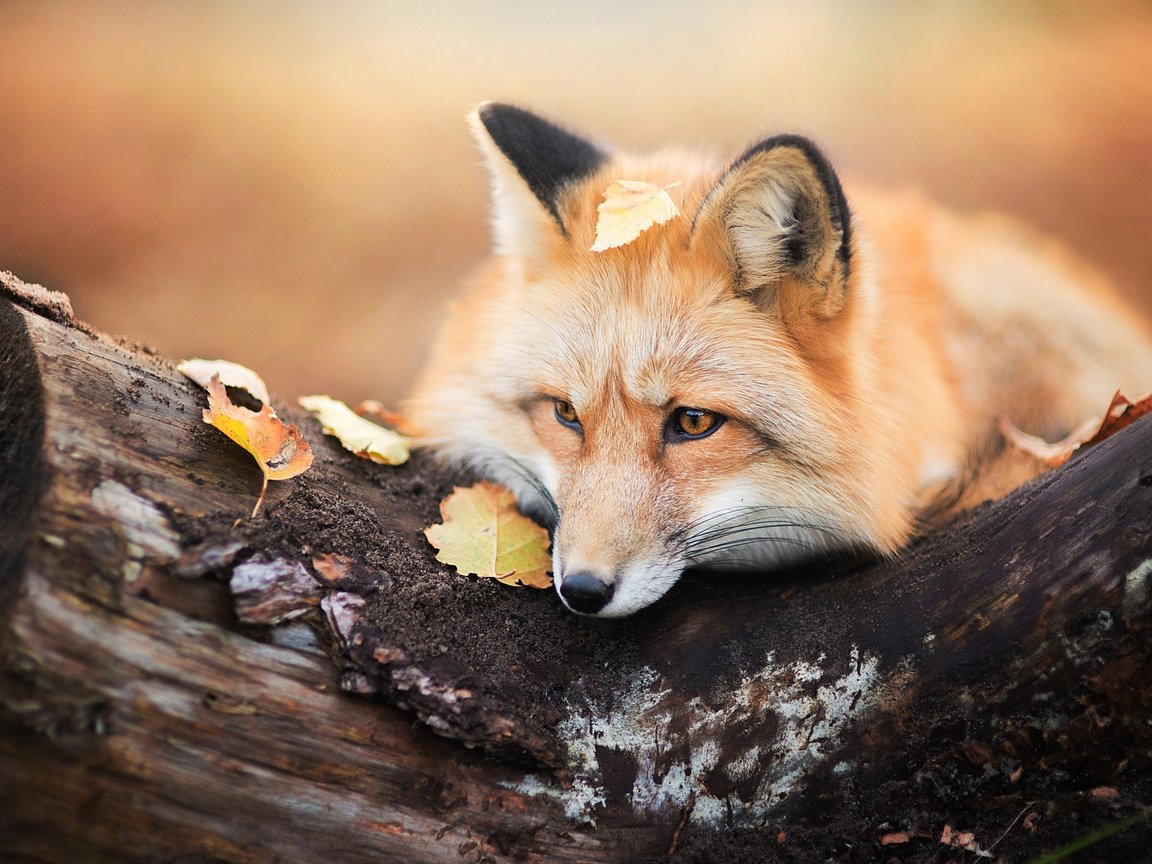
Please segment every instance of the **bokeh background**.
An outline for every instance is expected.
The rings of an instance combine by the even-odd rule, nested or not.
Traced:
[[[208,0],[193,2],[4,1],[0,3],[0,268],[70,293],[79,314],[98,327],[154,346],[172,356],[226,357],[255,367],[281,396],[323,391],[342,398],[397,400],[415,373],[445,301],[487,247],[486,182],[463,119],[484,98],[516,101],[622,147],[641,150],[674,141],[735,151],[764,134],[793,129],[818,139],[846,173],[924,189],[955,208],[1008,210],[1048,230],[1107,273],[1149,315],[1152,307],[1152,4],[1132,2],[892,2],[888,0],[711,0],[705,2],[419,2]]]

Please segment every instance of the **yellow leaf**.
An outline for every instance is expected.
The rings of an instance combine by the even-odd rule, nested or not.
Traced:
[[[679,184],[671,184],[663,188],[644,181],[618,180],[609,185],[604,193],[604,200],[598,207],[598,217],[595,242],[590,251],[600,252],[632,242],[643,232],[654,225],[661,224],[679,215],[679,210],[666,190]]]
[[[299,396],[298,403],[317,417],[325,433],[336,437],[345,448],[355,454],[381,464],[398,465],[407,461],[410,453],[410,439],[392,430],[378,425],[356,414],[342,402],[323,395]]]
[[[264,405],[269,405],[271,401],[266,385],[260,376],[252,370],[240,364],[224,360],[209,360],[194,358],[180,362],[176,369],[203,388],[208,389],[213,374],[218,375],[222,383],[227,387],[233,387],[245,390]]]
[[[283,480],[299,475],[311,466],[313,459],[311,449],[296,426],[282,422],[269,405],[264,405],[259,413],[232,404],[217,373],[210,378],[208,389],[209,408],[203,411],[203,421],[214,426],[246,450],[254,457],[264,476],[263,488],[252,513],[255,517],[263,500],[269,480]]]
[[[504,487],[486,480],[471,487],[455,489],[440,505],[443,523],[428,527],[424,534],[437,551],[437,559],[456,568],[461,573],[497,579],[505,584],[537,588],[551,588],[549,542],[547,530],[524,516],[517,509],[513,493]]]

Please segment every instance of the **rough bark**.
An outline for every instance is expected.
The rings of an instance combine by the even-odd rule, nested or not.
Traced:
[[[664,602],[627,622],[605,623],[570,617],[545,593],[516,592],[466,579],[435,563],[420,533],[452,479],[423,462],[399,470],[370,466],[320,440],[317,427],[296,416],[320,456],[308,475],[272,487],[265,515],[246,521],[260,481],[247,456],[199,420],[203,393],[152,352],[93,333],[72,318],[65,299],[4,275],[0,303],[0,601],[0,852],[17,861],[638,861],[677,852],[687,860],[872,859],[885,832],[908,835],[884,855],[932,855],[943,826],[984,826],[1043,800],[1052,831],[1002,844],[1030,853],[1062,842],[1059,808],[1098,798],[1122,813],[1152,793],[1152,627],[1152,422],[1148,418],[1004,500],[984,507],[890,561],[757,580],[691,577]]]

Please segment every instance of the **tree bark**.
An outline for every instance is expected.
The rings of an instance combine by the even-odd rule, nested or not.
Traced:
[[[1152,788],[1152,611],[1152,420],[1145,419],[1014,494],[969,514],[890,561],[761,579],[689,577],[664,603],[624,623],[595,622],[563,614],[553,599],[466,580],[434,562],[419,533],[450,480],[425,463],[386,475],[319,441],[317,426],[298,420],[319,454],[308,474],[270,489],[267,516],[232,524],[249,511],[260,481],[248,457],[200,420],[203,393],[152,352],[93,332],[74,319],[64,297],[3,275],[0,321],[0,854],[14,861],[540,861],[739,860],[729,843],[734,832],[753,832],[758,861],[809,850],[822,861],[848,843],[878,852],[886,830],[934,844],[942,826],[1016,811],[1028,801],[1065,802],[1107,786],[1112,805],[1133,805]],[[374,535],[359,559],[331,522],[307,516],[321,502]],[[483,646],[461,636],[471,609],[506,628]]]

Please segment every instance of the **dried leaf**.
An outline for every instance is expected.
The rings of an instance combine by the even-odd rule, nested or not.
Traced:
[[[443,523],[428,527],[424,534],[437,551],[437,560],[456,567],[459,572],[498,580],[508,585],[541,588],[551,587],[549,541],[547,530],[521,514],[511,491],[497,484],[483,481],[471,487],[455,489],[440,505]]]
[[[678,185],[674,183],[662,188],[646,181],[618,180],[609,185],[604,192],[604,200],[598,207],[598,217],[595,242],[590,251],[600,252],[632,242],[643,232],[654,225],[662,224],[679,215],[679,211],[667,190]]]
[[[1022,432],[1004,417],[997,417],[999,429],[1009,444],[1052,468],[1060,467],[1080,448],[1089,447],[1101,442],[1152,411],[1152,393],[1133,402],[1118,390],[1102,420],[1088,419],[1062,440],[1050,443],[1039,437]]]
[[[335,583],[345,581],[351,577],[356,564],[355,560],[349,557],[336,554],[314,554],[312,558],[312,563],[318,577],[326,583]]]
[[[377,400],[361,400],[354,410],[356,414],[395,430],[404,435],[413,435],[408,419],[399,413],[388,409]]]
[[[359,456],[381,464],[398,465],[406,462],[410,454],[410,439],[390,429],[385,428],[357,415],[342,402],[324,395],[300,396],[297,403],[316,416],[326,434],[336,437],[345,449]]]
[[[1091,446],[1110,437],[1147,414],[1152,413],[1152,393],[1145,395],[1134,402],[1118,390],[1114,396],[1112,401],[1098,430],[1088,441],[1084,442],[1084,446]]]
[[[392,581],[391,573],[373,568],[363,562],[353,558],[333,553],[317,553],[312,556],[312,564],[317,577],[323,584],[348,590],[364,592],[386,588]]]
[[[310,448],[295,425],[283,423],[267,403],[258,413],[232,404],[218,375],[212,375],[208,389],[209,408],[203,411],[203,421],[216,427],[253,456],[263,473],[264,481],[260,495],[252,512],[253,518],[257,513],[266,493],[268,481],[288,479],[306,471],[312,464],[313,456]]]
[[[993,858],[992,854],[988,851],[981,849],[975,840],[974,832],[960,832],[953,829],[950,825],[946,824],[939,839],[939,843],[973,853],[978,858]]]
[[[182,361],[176,369],[207,390],[213,375],[218,375],[222,383],[227,387],[233,387],[245,390],[264,405],[269,405],[271,401],[267,387],[259,375],[243,365],[224,360],[209,360],[195,358]]]

